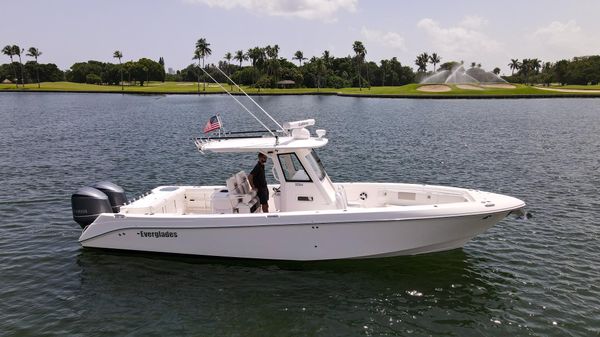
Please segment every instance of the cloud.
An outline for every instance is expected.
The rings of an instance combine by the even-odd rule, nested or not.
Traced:
[[[367,41],[372,42],[378,44],[382,46],[404,51],[406,50],[405,42],[403,37],[397,33],[393,32],[385,32],[377,30],[372,30],[362,27],[361,34]]]
[[[210,7],[216,7],[226,9],[242,8],[252,12],[263,14],[270,16],[295,17],[310,20],[318,20],[326,22],[333,22],[337,20],[336,15],[339,11],[355,12],[356,8],[357,0],[329,0],[325,1],[319,0],[186,0],[187,2],[204,4]]]
[[[576,34],[581,31],[581,27],[577,25],[576,20],[571,20],[566,23],[562,23],[558,21],[553,21],[547,26],[537,29],[534,35],[540,36],[547,35],[554,36],[567,34],[568,35],[575,33]]]
[[[485,19],[481,17],[477,16],[466,16],[459,24],[459,26],[466,28],[475,29],[477,29],[487,25],[488,21]]]
[[[476,16],[467,16],[458,25],[447,27],[443,27],[437,22],[429,18],[424,18],[418,22],[417,27],[423,30],[429,37],[432,41],[432,45],[435,51],[447,54],[451,57],[480,57],[484,54],[498,53],[502,51],[502,44],[491,38],[481,31],[482,27],[487,24],[487,20]]]
[[[550,57],[560,58],[576,56],[581,56],[589,54],[596,53],[595,48],[596,44],[593,38],[585,34],[585,33],[575,20],[570,20],[565,22],[554,21],[547,25],[539,28],[529,36],[531,44],[546,52]]]

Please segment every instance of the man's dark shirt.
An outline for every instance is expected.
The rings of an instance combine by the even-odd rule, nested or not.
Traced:
[[[264,165],[259,164],[258,162],[255,167],[253,169],[250,174],[252,175],[253,183],[257,190],[264,190],[268,189],[265,174]]]

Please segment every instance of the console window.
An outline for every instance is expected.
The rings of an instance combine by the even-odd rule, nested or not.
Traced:
[[[289,153],[287,154],[282,154],[278,155],[279,161],[283,170],[286,181],[297,182],[310,182],[311,180],[303,166],[295,153]]]

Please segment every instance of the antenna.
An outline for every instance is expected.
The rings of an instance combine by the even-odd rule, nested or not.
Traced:
[[[237,83],[232,80],[227,74],[223,72],[220,68],[216,67],[221,73],[222,74],[230,81],[248,98],[267,116],[285,133],[289,133],[268,113],[255,101],[242,89],[237,85]]]
[[[261,120],[257,117],[243,104],[217,81],[203,68],[201,67],[202,71],[207,75],[217,84],[243,108],[253,117],[268,131],[271,135],[276,136]],[[275,123],[281,127],[277,122]]]

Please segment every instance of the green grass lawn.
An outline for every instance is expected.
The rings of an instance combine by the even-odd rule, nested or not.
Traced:
[[[43,82],[38,90],[38,84],[26,84],[23,90],[20,85],[18,89],[26,91],[31,90],[56,91],[83,91],[106,92],[121,92],[121,86],[117,85],[98,85],[81,83],[65,82]],[[151,82],[142,86],[124,86],[124,92],[128,92],[169,93],[167,92],[180,93],[197,92],[198,88],[197,83],[179,82]],[[215,84],[209,84],[205,90],[215,92],[223,91]],[[16,89],[14,84],[0,84],[0,90],[12,89]],[[199,90],[203,90],[202,84]]]
[[[402,86],[372,87],[371,89],[345,88],[336,90],[344,94],[383,95],[421,96],[425,95],[428,96],[500,96],[523,95],[542,95],[546,96],[567,95],[573,95],[573,93],[567,93],[552,91],[546,91],[538,89],[534,87],[520,84],[513,84],[516,88],[486,88],[483,90],[477,90],[463,89],[459,88],[455,85],[448,85],[452,90],[444,92],[426,92],[417,90],[422,84],[409,84]]]
[[[19,85],[18,90],[14,84],[0,84],[0,91],[4,90],[35,91],[81,91],[104,92],[121,92],[121,86],[117,85],[99,85],[69,82],[43,82],[38,90],[38,84],[26,84],[24,89]],[[201,83],[198,90],[198,84],[194,82],[156,82],[152,81],[149,83],[145,83],[143,87],[139,86],[127,85],[123,87],[123,92],[140,93],[191,93],[204,92],[204,85]],[[319,91],[315,88],[294,88],[290,89],[261,89],[259,93],[310,93]],[[217,84],[212,83],[206,84],[206,92],[224,92]],[[259,89],[242,86],[243,90],[249,93],[258,93]],[[225,88],[231,92],[240,92],[237,88],[222,83]],[[334,93],[337,91],[330,89],[321,89],[320,91]]]
[[[421,84],[409,84],[402,86],[391,86],[364,88],[360,90],[356,88],[320,88],[262,89],[260,90],[244,86],[242,87],[246,92],[254,94],[258,93],[265,94],[313,94],[317,93],[330,94],[342,94],[374,96],[381,95],[414,96],[501,96],[521,95],[568,96],[574,94],[561,92],[540,90],[535,87],[518,84],[513,89],[497,88],[486,88],[482,90],[475,90],[461,89],[454,85],[449,85],[452,90],[445,92],[425,92],[417,90]],[[37,84],[26,84],[23,90],[20,85],[18,91],[68,91],[75,92],[79,91],[90,92],[121,92],[121,86],[115,85],[97,85],[68,82],[46,82],[41,84],[41,88],[37,89]],[[123,92],[130,93],[165,94],[174,93],[198,93],[198,83],[188,82],[151,82],[143,86],[125,86]],[[207,84],[206,93],[224,92],[217,84]],[[556,88],[575,89],[600,89],[600,85],[595,86],[564,86]],[[14,84],[0,84],[0,91],[16,89]],[[223,84],[224,87],[234,93],[239,92],[236,88]],[[600,95],[599,93],[590,92],[585,95]],[[202,84],[200,84],[200,93],[204,93]]]
[[[558,85],[551,85],[550,88],[563,89],[567,89],[586,90],[600,90],[600,84],[596,85],[566,85],[562,86]]]

